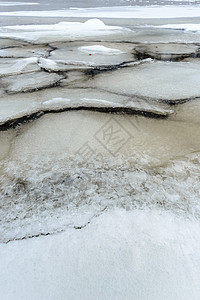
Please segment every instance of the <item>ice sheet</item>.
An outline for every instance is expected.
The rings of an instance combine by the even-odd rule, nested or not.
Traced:
[[[174,5],[168,6],[154,5],[156,6],[128,6],[110,7],[88,8],[73,8],[65,10],[43,11],[27,11],[5,12],[1,12],[0,15],[5,16],[16,16],[49,17],[70,17],[93,18],[145,18],[171,18],[200,17],[200,5],[184,6],[178,6]]]
[[[136,112],[139,111],[153,113],[159,116],[166,116],[170,115],[174,112],[172,108],[165,104],[145,101],[139,101],[136,99],[132,99],[128,97],[114,95],[114,94],[104,92],[89,90],[83,90],[75,89],[75,90],[64,88],[53,88],[49,91],[46,90],[24,95],[13,95],[1,97],[0,102],[1,109],[0,112],[0,126],[6,122],[38,112],[66,109],[73,109],[81,107],[86,108],[105,108],[105,110],[111,108],[129,108]]]
[[[2,47],[4,49],[0,49],[0,58],[20,58],[37,57],[43,57],[48,56],[50,50],[53,50],[47,46],[38,46],[40,45],[35,46],[33,45],[29,46],[23,45],[25,46],[14,46],[16,43],[16,41],[10,41],[11,45],[7,45],[7,47],[6,48]]]
[[[18,60],[12,60],[9,62],[1,63],[0,61],[0,78],[3,77],[7,76],[16,75],[23,73],[28,73],[38,71],[40,70],[40,68],[37,63],[38,63],[38,58],[36,57],[29,57],[31,58],[27,58]]]
[[[84,85],[94,87],[105,90],[126,95],[129,95],[141,97],[149,97],[154,99],[172,102],[182,100],[180,99],[185,99],[185,100],[200,96],[199,73],[199,65],[195,63],[183,62],[150,62],[145,64],[141,64],[132,68],[118,70],[111,73],[99,75],[92,79]]]
[[[1,79],[1,85],[7,93],[14,93],[31,91],[46,87],[49,87],[53,86],[63,78],[65,78],[63,76],[56,74],[49,74],[45,72],[32,72],[27,75],[25,74],[20,75],[16,76],[11,76],[5,77]]]

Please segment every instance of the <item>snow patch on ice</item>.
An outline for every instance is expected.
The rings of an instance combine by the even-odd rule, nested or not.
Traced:
[[[68,104],[67,105],[72,101],[70,99],[58,98],[55,98],[48,100],[44,102],[43,103],[44,106],[59,105],[61,104],[62,105]]]
[[[83,46],[78,48],[78,50],[83,52],[90,53],[94,54],[95,53],[106,55],[114,55],[123,54],[124,52],[118,49],[110,48],[100,45],[92,45],[90,46]]]
[[[24,40],[30,42],[40,42],[40,43],[61,41],[82,39],[83,38],[93,36],[101,36],[119,33],[124,32],[131,32],[131,30],[129,29],[117,26],[107,26],[101,21],[97,19],[92,19],[83,23],[77,22],[61,22],[57,24],[45,25],[24,25],[8,26],[0,27],[0,37],[5,38],[10,38]]]

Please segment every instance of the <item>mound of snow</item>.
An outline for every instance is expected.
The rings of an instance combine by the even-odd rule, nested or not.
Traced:
[[[18,39],[30,42],[38,42],[43,43],[61,41],[73,40],[77,40],[92,36],[101,36],[119,33],[122,32],[130,32],[130,30],[122,27],[114,26],[107,26],[101,21],[97,19],[91,19],[84,23],[76,22],[61,22],[57,24],[45,25],[26,25],[6,26],[0,28],[0,37],[5,38],[9,38]]]
[[[92,45],[90,46],[85,46],[79,47],[79,50],[83,52],[90,53],[96,53],[106,55],[115,55],[125,53],[117,49],[111,48],[106,47],[102,45]]]

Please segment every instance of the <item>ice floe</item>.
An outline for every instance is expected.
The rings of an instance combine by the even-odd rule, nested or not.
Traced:
[[[30,45],[26,46],[26,45],[15,47],[12,45],[11,47],[7,46],[6,48],[0,49],[0,58],[18,58],[35,57],[47,57],[51,49],[50,47],[37,45],[38,46]],[[15,44],[15,42],[12,42],[12,44]]]
[[[31,57],[33,58],[28,58],[17,60],[12,60],[4,62],[4,60],[2,63],[0,59],[0,77],[11,76],[12,74],[12,76],[24,73],[28,73],[38,71],[40,70],[40,68],[37,63],[38,63],[38,61],[37,57]]]
[[[58,88],[53,88],[50,90],[39,91],[32,93],[9,95],[0,98],[0,104],[1,108],[0,113],[0,129],[6,127],[12,127],[16,122],[20,123],[21,119],[36,113],[40,113],[70,110],[93,110],[105,112],[136,114],[143,114],[148,116],[166,117],[174,113],[172,108],[165,104],[160,103],[156,103],[152,101],[142,101],[124,96],[116,95],[111,93],[101,92],[97,90],[96,91],[88,89],[69,89],[62,87]]]
[[[132,53],[124,53],[116,55],[109,55],[102,53],[95,53],[91,51],[91,53],[83,52],[76,47],[68,46],[70,47],[56,49],[56,50],[52,51],[48,59],[40,58],[39,63],[41,67],[51,71],[55,71],[58,70],[62,71],[72,69],[85,69],[93,67],[109,66],[113,66],[134,61],[135,59]],[[117,52],[121,50],[116,49]]]
[[[138,164],[148,166],[159,166],[165,164],[170,160],[198,150],[200,146],[199,127],[199,123],[178,121],[178,117],[172,115],[170,118],[160,119],[146,118],[135,115],[123,114],[116,114],[102,113],[88,110],[66,109],[62,109],[63,103],[59,104],[48,104],[53,109],[52,114],[50,109],[48,114],[44,115],[39,119],[35,120],[35,116],[32,117],[33,122],[20,126],[20,136],[13,141],[11,150],[7,153],[1,155],[8,156],[10,160],[24,160],[28,161],[37,156],[43,160],[43,156],[50,158],[53,164],[54,156],[57,161],[58,155],[63,155],[67,166],[69,160],[76,165],[78,157],[82,159],[84,163],[89,164],[84,169],[96,162],[98,153],[102,159],[103,165],[107,166],[106,160],[110,159],[112,164],[113,158],[119,157],[122,164],[126,160],[133,165]],[[29,116],[28,110],[31,111],[31,107],[27,108],[24,101],[24,109],[21,101],[22,109],[20,113],[20,106],[16,107],[15,115],[17,112],[17,108],[21,116],[25,115]],[[15,120],[10,112],[11,125],[19,125],[24,123],[24,117],[15,124]],[[55,114],[55,107],[59,108],[60,105],[60,113]],[[12,134],[17,134],[18,130],[11,130]],[[115,135],[110,137],[110,130],[112,129],[111,134],[114,130]],[[48,106],[43,105],[43,110],[48,109]],[[94,99],[90,98],[90,102],[94,103]],[[106,109],[102,111],[106,112]]]
[[[178,44],[172,43],[164,44],[158,44],[155,43],[151,44],[143,44],[137,45],[134,47],[135,55],[136,55],[138,59],[143,59],[148,57],[160,60],[165,60],[176,61],[182,60],[188,57],[190,57],[194,58],[199,56],[199,47],[198,45],[190,44]]]
[[[52,74],[44,72],[34,72],[32,73],[19,75],[17,76],[11,76],[4,78],[1,79],[1,83],[2,87],[6,90],[7,93],[14,93],[31,91],[36,90],[41,88],[50,87],[56,85],[63,77],[63,76],[56,74]]]
[[[149,62],[151,63],[142,64],[131,67],[127,69],[122,69],[115,72],[99,75],[89,81],[86,85],[108,91],[130,96],[145,97],[173,103],[177,102],[181,102],[200,96],[199,73],[199,65],[194,63],[184,62]]]

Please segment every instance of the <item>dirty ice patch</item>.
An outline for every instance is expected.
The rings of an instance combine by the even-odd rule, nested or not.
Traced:
[[[187,6],[189,5],[181,6],[172,5],[170,6],[164,6],[158,5],[156,6],[131,6],[109,7],[85,8],[72,8],[64,10],[42,11],[25,11],[5,12],[1,12],[0,15],[9,16],[20,16],[43,17],[70,17],[93,18],[140,18],[145,19],[145,18],[149,19],[154,18],[169,18],[192,17],[200,17],[200,5]]]
[[[110,55],[114,55],[123,54],[124,52],[118,49],[110,48],[100,45],[92,45],[90,46],[83,46],[78,48],[79,51],[87,53],[95,54],[95,53],[99,54]]]
[[[91,19],[83,23],[77,22],[61,22],[57,24],[45,25],[21,25],[0,27],[0,38],[10,38],[23,40],[23,41],[44,43],[60,41],[77,40],[84,38],[98,36],[105,36],[109,35],[130,32],[132,30],[117,26],[107,26],[101,21],[97,19]]]

